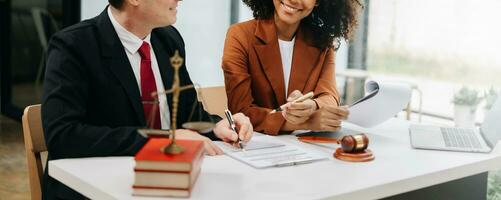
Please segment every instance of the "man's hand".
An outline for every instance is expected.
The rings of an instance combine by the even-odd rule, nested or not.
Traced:
[[[237,141],[237,138],[240,138],[244,143],[249,142],[251,138],[253,133],[253,127],[251,123],[249,118],[241,113],[233,114],[233,118],[237,127],[238,135],[231,129],[229,122],[225,119],[218,122],[213,130],[216,136],[226,142],[235,141]]]
[[[207,153],[212,156],[217,155],[222,155],[223,151],[208,138],[196,132],[190,130],[184,129],[177,129],[176,132],[176,139],[195,140],[200,140],[204,142],[204,146],[206,153]]]
[[[341,126],[341,121],[346,120],[349,114],[347,107],[343,106],[337,107],[339,106],[326,106],[316,111],[312,116],[306,123],[310,130],[319,131],[336,131],[340,130]]]
[[[304,122],[308,120],[313,113],[317,110],[317,105],[313,100],[309,99],[306,100],[302,102],[298,102],[294,103],[292,102],[303,95],[300,91],[296,90],[294,90],[289,96],[287,100],[288,102],[285,107],[285,111],[282,111],[282,115],[286,120],[287,121],[292,124],[299,124]]]

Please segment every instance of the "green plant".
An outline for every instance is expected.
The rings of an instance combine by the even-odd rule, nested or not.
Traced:
[[[492,86],[488,91],[484,92],[485,105],[485,109],[490,110],[492,106],[496,100],[498,96],[498,93]]]
[[[459,91],[455,93],[452,101],[455,105],[459,105],[474,106],[476,107],[480,102],[482,99],[482,97],[480,97],[477,90],[468,88],[469,87],[463,86]]]
[[[489,172],[488,180],[487,199],[488,200],[501,200],[501,171],[499,170],[497,171],[493,171]]]

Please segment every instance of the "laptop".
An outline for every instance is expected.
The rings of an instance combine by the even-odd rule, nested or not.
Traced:
[[[501,98],[498,98],[492,107],[490,111],[487,112],[483,123],[479,128],[459,128],[424,125],[411,125],[409,129],[412,148],[454,151],[472,152],[487,153],[492,151],[499,139],[501,139]]]

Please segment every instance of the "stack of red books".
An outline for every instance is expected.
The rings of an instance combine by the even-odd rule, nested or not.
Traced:
[[[169,155],[161,152],[161,148],[170,143],[170,139],[164,138],[151,138],[139,152],[135,156],[136,165],[134,169],[135,173],[135,178],[133,188],[133,195],[142,196],[182,197],[189,197],[192,189],[200,173],[204,155],[204,146],[203,141],[191,140],[176,140],[176,143],[184,148],[184,152],[177,155]]]

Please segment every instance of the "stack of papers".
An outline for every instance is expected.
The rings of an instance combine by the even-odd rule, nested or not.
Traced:
[[[379,83],[374,81],[368,81],[365,86],[365,96],[351,105],[349,108],[350,113],[346,121],[360,126],[369,128],[379,124],[393,117],[405,108],[411,97],[412,91],[409,84],[398,82],[383,82]]]
[[[255,133],[251,141],[245,145],[245,150],[240,149],[235,147],[230,144],[223,142],[216,142],[217,145],[229,156],[244,163],[256,168],[278,167],[289,166],[308,163],[328,158],[326,156],[318,152],[281,141],[271,136]]]

